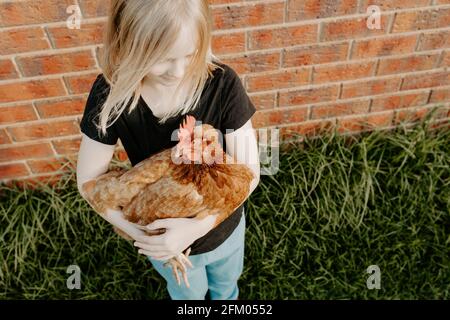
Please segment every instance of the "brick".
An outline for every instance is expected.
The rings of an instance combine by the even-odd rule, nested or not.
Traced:
[[[39,158],[51,156],[54,154],[52,149],[49,143],[39,143],[35,144],[19,146],[11,146],[0,149],[0,161],[6,161],[21,160],[31,158]]]
[[[61,96],[66,94],[62,81],[59,79],[47,79],[45,80],[37,80],[21,82],[9,84],[0,85],[0,103],[7,102],[45,98],[57,96]]]
[[[386,97],[376,97],[372,99],[372,103],[371,110],[373,112],[389,110],[404,108],[423,105],[427,103],[428,97],[428,92],[424,92],[420,93],[417,93],[397,95],[393,95]]]
[[[418,47],[418,51],[425,50],[430,50],[442,48],[449,48],[450,46],[450,31],[438,31],[440,32],[432,33],[426,33],[422,34],[420,38]]]
[[[450,67],[450,51],[445,51],[442,60],[439,66],[440,67]]]
[[[23,71],[25,76],[32,76],[54,74],[70,72],[83,71],[95,68],[95,61],[90,51],[77,52],[60,54],[56,54],[41,56],[26,57],[17,59],[18,64]]]
[[[399,88],[401,80],[400,78],[394,78],[390,79],[380,79],[364,81],[360,81],[355,83],[343,83],[342,99],[351,98],[364,96],[368,96],[380,94],[397,91]]]
[[[8,135],[7,134],[5,129],[0,129],[0,145],[9,144],[12,142]]]
[[[337,132],[342,133],[353,133],[363,131],[365,127],[366,120],[366,116],[364,115],[359,115],[361,116],[343,117],[339,117],[335,120],[337,120],[336,125]]]
[[[46,123],[23,126],[18,127],[8,128],[8,131],[13,139],[15,141],[22,142],[20,141],[34,140],[44,138],[57,137],[61,136],[79,134],[79,127],[76,121],[68,120],[70,121],[65,121]]]
[[[269,3],[262,3],[243,5],[232,5],[224,7],[212,8],[213,25],[214,29],[224,29],[243,28],[253,26],[257,26],[283,23],[284,17],[284,1]]]
[[[110,5],[110,0],[78,0],[83,17],[90,18],[107,16]]]
[[[6,164],[0,165],[0,179],[4,179],[9,178],[20,176],[25,176],[29,174],[29,172],[25,165],[21,163],[17,163],[13,164]]]
[[[404,77],[404,81],[402,85],[401,90],[409,90],[423,88],[431,87],[435,87],[447,85],[450,83],[450,70],[445,71],[441,71],[430,73],[418,75],[408,75]]]
[[[220,55],[221,54],[225,54],[236,53],[245,51],[245,32],[237,32],[235,33],[228,33],[224,35],[213,35],[212,40],[212,51],[216,54]]]
[[[413,8],[418,7],[426,6],[431,2],[428,0],[392,0],[388,1],[382,0],[361,0],[361,3],[359,12],[363,13],[367,13],[367,8],[371,5],[377,5],[380,9],[381,12],[399,9]]]
[[[44,160],[31,160],[27,161],[27,163],[33,173],[46,173],[50,172],[57,171],[60,169],[61,165],[57,159],[46,159]]]
[[[74,0],[27,0],[25,1],[0,3],[0,27],[9,26],[14,26],[32,24],[47,23],[61,21],[65,21],[71,15],[66,12],[67,7],[74,4]]]
[[[102,71],[97,70],[97,71],[91,74],[84,75],[68,76],[64,76],[65,79],[68,86],[68,89],[71,94],[78,94],[89,93],[96,78],[101,72]]]
[[[0,60],[0,80],[2,80],[13,79],[18,78],[18,74],[11,60],[4,59],[6,60]]]
[[[431,91],[430,103],[445,102],[446,102],[450,101],[450,87],[445,87],[441,88],[433,88]]]
[[[276,93],[269,93],[267,94],[249,94],[249,96],[254,105],[257,110],[261,110],[274,108],[276,105]]]
[[[341,44],[325,45],[319,45],[296,49],[284,51],[283,63],[282,67],[295,67],[303,65],[321,64],[324,63],[342,61],[346,60],[348,48],[348,43],[339,43]]]
[[[375,61],[368,61],[370,62],[350,63],[328,66],[324,65],[322,66],[314,66],[313,73],[313,83],[317,84],[322,83],[338,81],[351,80],[361,78],[368,77],[374,74],[375,68]]]
[[[401,36],[377,39],[360,40],[356,40],[352,50],[351,59],[361,59],[371,57],[385,56],[389,55],[398,54],[403,54],[413,52],[417,41],[417,35],[412,35],[408,36]]]
[[[6,181],[5,184],[9,186],[14,185],[18,187],[18,188],[31,190],[36,189],[41,189],[45,186],[49,186],[53,188],[56,188],[64,175],[62,174],[52,174],[48,175],[38,176],[27,178],[21,179],[17,179]]]
[[[384,112],[378,113],[372,114],[372,113],[367,115],[366,119],[365,130],[372,130],[378,128],[384,127],[391,126],[394,118],[394,111],[386,111]]]
[[[82,46],[87,45],[97,44],[101,44],[103,40],[103,35],[105,27],[105,22],[97,23],[85,23],[84,25],[82,21],[80,29],[70,29],[65,26],[63,27],[47,27],[48,33],[52,42],[56,48],[66,48]]]
[[[401,12],[397,13],[393,26],[392,33],[405,32],[410,31],[442,28],[446,27],[450,25],[450,8],[436,8],[434,9],[424,10],[409,12]]]
[[[370,100],[366,100],[364,101],[357,101],[341,102],[323,105],[315,105],[311,106],[311,119],[321,119],[335,117],[344,115],[361,114],[369,112],[369,106]]]
[[[319,121],[308,121],[294,125],[284,126],[280,128],[280,139],[284,141],[289,140],[295,140],[302,139],[307,136],[310,137],[321,135],[331,131],[334,126],[334,121],[328,120],[321,120]]]
[[[337,99],[339,89],[339,85],[331,85],[333,86],[320,87],[316,88],[304,89],[279,93],[279,106],[303,105],[301,104],[315,103],[325,101],[333,101]]]
[[[33,174],[37,174],[54,172],[56,171],[69,172],[72,170],[76,169],[73,164],[66,160],[68,159],[60,158],[48,158],[50,159],[28,160],[27,163],[31,170]]]
[[[419,71],[431,69],[435,66],[440,54],[436,53],[437,54],[415,55],[406,57],[385,59],[381,59],[380,62],[377,74],[382,75],[393,74],[406,72]]]
[[[57,153],[58,154],[65,155],[75,153],[77,153],[79,150],[81,142],[81,138],[78,138],[74,139],[67,139],[51,141]]]
[[[291,46],[311,44],[317,42],[318,24],[311,24],[309,25],[304,25],[291,27],[287,27],[250,31],[248,32],[249,40],[249,49],[253,50],[275,48],[283,48]]]
[[[94,48],[95,54],[97,61],[101,62],[102,56],[104,53],[104,47],[97,46]]]
[[[14,106],[6,107],[0,107],[0,125],[8,124],[13,123],[25,121],[36,120],[37,118],[35,113],[31,104],[27,104],[23,105]]]
[[[35,105],[41,119],[46,118],[50,118],[66,116],[81,114],[84,110],[86,102],[86,98],[73,97],[75,98],[67,98],[55,100],[51,100],[35,102]]]
[[[257,111],[252,121],[256,129],[267,126],[272,126],[277,124],[292,123],[301,122],[306,120],[307,116],[307,107],[302,107],[300,108],[290,109],[282,108],[271,110]]]
[[[50,45],[47,39],[43,29],[39,27],[15,30],[1,31],[0,34],[0,55],[15,54],[25,52],[42,50],[49,49]]]
[[[251,75],[247,78],[248,88],[249,92],[261,91],[274,89],[281,88],[286,88],[304,85],[308,84],[310,76],[311,70],[308,68],[301,68],[303,69],[287,70],[283,70],[262,75]]]
[[[356,13],[357,8],[358,4],[358,0],[342,0],[328,1],[306,0],[289,0],[288,5],[288,12],[287,21],[301,21],[309,19],[313,19],[347,15]]]
[[[225,58],[221,59],[224,63],[228,65],[236,71],[240,75],[249,73],[270,71],[279,69],[280,65],[280,53],[276,52],[277,53],[259,54],[246,54],[241,57],[229,58]]]
[[[378,35],[386,34],[389,21],[392,17],[392,14],[388,15],[380,15],[380,29],[369,29],[367,26],[367,18],[357,18],[341,19],[337,21],[325,22],[323,24],[322,32],[321,37],[321,41],[327,41],[346,40],[359,38],[364,37],[370,37]]]
[[[418,122],[425,118],[432,110],[433,106],[429,107],[423,106],[425,107],[420,107],[404,109],[398,110],[395,116],[394,120],[394,124],[397,125],[409,123],[413,123]],[[443,118],[447,117],[448,108],[443,107],[435,111],[437,112],[431,117],[434,119]]]
[[[239,2],[242,2],[242,0],[208,0],[208,2],[211,6],[212,5],[227,4]]]

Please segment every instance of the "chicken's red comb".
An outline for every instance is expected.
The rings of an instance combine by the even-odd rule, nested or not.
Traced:
[[[186,140],[190,141],[195,125],[196,120],[194,116],[189,115],[184,119],[182,124],[180,124],[180,128],[178,136],[180,141],[186,141]]]
[[[195,126],[196,118],[190,115],[186,115],[188,116],[183,120],[183,125],[181,126],[185,129],[187,129],[192,133]]]

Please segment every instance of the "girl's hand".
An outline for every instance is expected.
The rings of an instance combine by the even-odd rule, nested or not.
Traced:
[[[187,248],[196,240],[209,232],[213,227],[216,221],[217,215],[210,215],[201,220],[194,218],[169,218],[157,220],[145,226],[147,230],[155,231],[159,229],[163,229],[166,231],[163,234],[150,236],[140,236],[134,244],[135,246],[139,248],[139,253],[153,258],[159,260],[167,260],[182,253]]]
[[[122,211],[108,208],[105,214],[101,216],[110,223],[123,234],[119,234],[125,238],[125,235],[135,241],[140,237],[146,235],[144,227],[130,222],[124,218],[124,215]]]

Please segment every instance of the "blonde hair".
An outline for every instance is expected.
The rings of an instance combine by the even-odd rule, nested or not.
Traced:
[[[164,59],[173,44],[176,40],[182,25],[187,23],[197,31],[198,38],[197,49],[185,73],[172,98],[177,97],[181,89],[186,86],[186,98],[182,104],[166,114],[159,120],[160,124],[178,113],[185,114],[196,107],[199,101],[206,82],[208,78],[216,68],[224,69],[213,62],[219,60],[211,51],[212,20],[208,0],[112,0],[107,24],[104,36],[104,43],[103,52],[99,59],[104,78],[109,85],[110,90],[98,116],[99,120],[97,127],[101,133],[106,134],[106,128],[113,124],[120,116],[130,102],[129,113],[137,106],[141,92],[141,82],[144,77],[151,77],[149,70],[154,64]]]

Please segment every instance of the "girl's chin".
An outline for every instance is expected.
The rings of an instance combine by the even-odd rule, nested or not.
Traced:
[[[178,85],[178,83],[161,83],[162,86],[167,87],[174,87]]]
[[[146,76],[142,81],[142,83],[145,84],[152,86],[165,87],[173,87],[177,86],[179,82],[175,81],[176,82],[170,82],[163,79],[159,76],[155,76],[152,80],[149,80]]]

